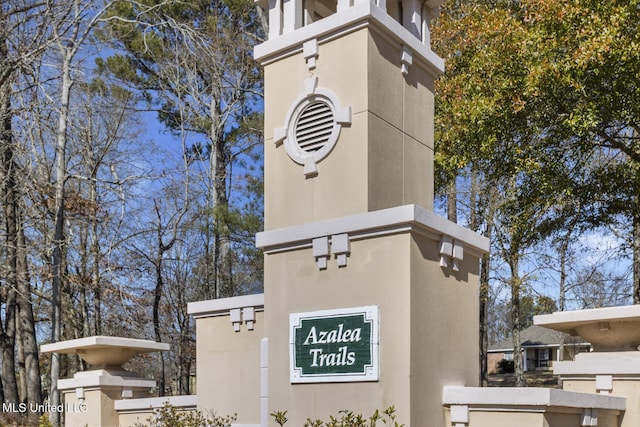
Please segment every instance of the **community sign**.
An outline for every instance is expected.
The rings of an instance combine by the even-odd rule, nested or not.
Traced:
[[[377,381],[379,376],[378,356],[379,344],[379,308],[375,306],[359,307],[290,314],[290,360],[291,366],[290,375],[292,383],[334,382]]]

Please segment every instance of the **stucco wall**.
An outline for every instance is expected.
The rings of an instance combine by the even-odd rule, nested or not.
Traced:
[[[221,416],[237,414],[237,422],[241,424],[260,423],[260,342],[264,335],[264,313],[258,310],[253,330],[247,330],[246,325],[242,325],[239,332],[235,332],[229,316],[225,315],[200,318],[196,319],[197,345],[197,372],[198,410],[217,414]]]

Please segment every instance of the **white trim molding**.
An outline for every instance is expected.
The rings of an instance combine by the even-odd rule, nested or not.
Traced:
[[[480,257],[489,251],[489,239],[445,219],[417,205],[406,205],[397,207],[308,224],[266,231],[256,234],[256,246],[268,254],[311,248],[319,269],[325,269],[331,253],[335,256],[339,267],[345,267],[352,249],[349,242],[399,233],[413,233],[429,237],[434,240],[451,242],[451,245],[445,245],[444,253],[441,245],[441,263],[445,263],[444,268],[451,268],[456,272],[465,253]]]
[[[196,318],[230,315],[230,310],[238,308],[253,307],[258,311],[264,311],[264,294],[255,294],[251,295],[215,299],[211,300],[199,301],[188,303],[188,313]]]
[[[463,427],[472,426],[471,417],[472,412],[517,413],[527,414],[534,413],[551,413],[574,414],[578,417],[582,426],[597,426],[599,415],[619,416],[626,411],[626,398],[606,395],[572,392],[563,390],[542,388],[485,388],[477,387],[445,386],[443,390],[443,405],[450,408],[450,422],[453,427]],[[528,426],[523,422],[522,427]]]
[[[444,60],[434,53],[429,46],[424,44],[422,39],[417,37],[393,18],[381,7],[369,1],[362,1],[318,21],[272,38],[254,48],[254,58],[263,65],[303,52],[303,44],[310,40],[316,39],[319,46],[332,40],[363,28],[370,28],[399,46],[404,46],[411,51],[414,65],[417,61],[435,77],[444,72]]]
[[[62,391],[70,390],[74,390],[77,396],[82,395],[89,390],[112,388],[126,389],[130,390],[137,389],[150,390],[156,386],[155,380],[142,378],[133,372],[127,371],[121,371],[115,372],[102,369],[91,370],[78,372],[72,378],[62,379],[58,380],[58,389]]]
[[[235,332],[240,332],[243,323],[248,331],[253,331],[256,320],[256,313],[264,311],[264,294],[253,294],[255,295],[240,296],[234,297],[192,302],[188,304],[188,314],[192,315],[195,319],[223,316],[228,316],[231,324]]]
[[[114,409],[120,413],[139,413],[137,412],[147,413],[155,409],[159,409],[167,404],[181,410],[195,410],[197,407],[197,395],[182,395],[180,396],[172,396],[145,398],[118,400],[114,401]]]

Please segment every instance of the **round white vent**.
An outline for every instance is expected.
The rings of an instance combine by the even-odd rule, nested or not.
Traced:
[[[285,123],[285,128],[278,128],[274,130],[274,138],[277,144],[284,142],[287,153],[292,160],[304,166],[304,174],[308,177],[317,175],[317,164],[331,152],[337,141],[342,126],[351,124],[351,107],[341,108],[335,95],[326,89],[318,88],[313,85],[310,91],[296,100],[289,111]]]
[[[331,106],[323,100],[315,100],[304,107],[296,120],[294,136],[296,145],[303,151],[307,153],[315,153],[323,149],[329,143],[336,124]]]
[[[287,114],[284,128],[274,128],[274,141],[277,146],[283,143],[290,158],[297,163],[304,166],[303,172],[306,177],[316,176],[318,172],[317,163],[324,159],[332,150],[338,139],[342,126],[351,124],[351,107],[341,107],[335,94],[329,90],[317,87],[318,77],[313,77],[305,81],[305,93],[294,102]]]

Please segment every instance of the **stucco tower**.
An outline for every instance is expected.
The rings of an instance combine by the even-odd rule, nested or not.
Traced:
[[[265,250],[265,339],[263,343],[262,379],[262,415],[285,409],[291,425],[302,425],[307,417],[325,419],[343,408],[368,415],[375,409],[396,405],[399,422],[409,425],[443,425],[442,385],[475,385],[477,381],[478,258],[489,248],[487,240],[433,214],[433,91],[435,78],[443,71],[443,61],[430,49],[429,24],[442,0],[397,2],[348,0],[269,0],[269,40],[255,48],[255,57],[265,68],[265,231],[257,236],[257,245]]]

